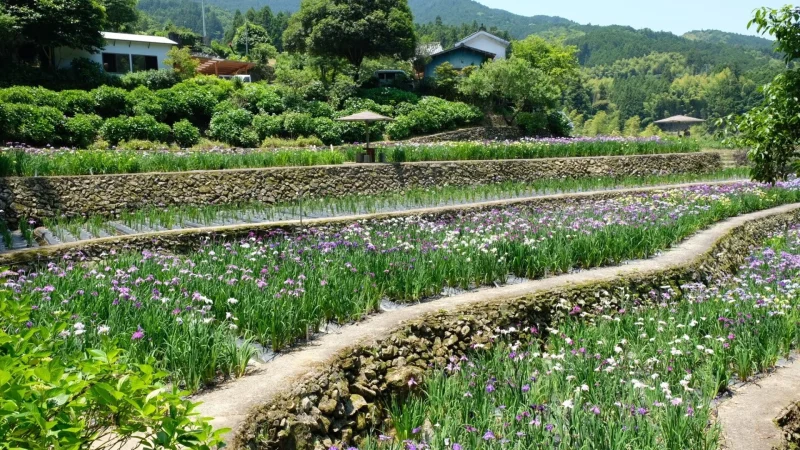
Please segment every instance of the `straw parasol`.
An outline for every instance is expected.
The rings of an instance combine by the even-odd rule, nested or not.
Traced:
[[[374,150],[369,148],[369,124],[371,123],[385,121],[392,121],[395,119],[378,114],[371,111],[363,111],[358,113],[336,119],[337,121],[348,122],[361,122],[365,123],[367,128],[366,139],[366,151],[371,157],[374,163],[375,159]]]
[[[653,122],[664,131],[684,131],[689,129],[692,125],[696,125],[705,122],[705,120],[700,119],[683,115],[678,115]]]

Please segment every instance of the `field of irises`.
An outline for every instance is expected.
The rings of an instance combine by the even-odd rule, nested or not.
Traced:
[[[649,293],[651,298],[625,309],[606,301],[585,310],[574,309],[571,316],[551,330],[529,329],[522,341],[503,343],[491,350],[456,359],[418,385],[410,398],[390,402],[393,427],[360,448],[365,449],[440,449],[455,450],[485,448],[531,449],[536,448],[575,449],[719,449],[719,430],[713,419],[713,401],[732,384],[771,369],[781,357],[786,357],[800,342],[800,231],[796,227],[769,240],[765,247],[753,252],[734,279],[720,280],[716,285],[683,285],[683,297],[669,290]]]
[[[114,219],[101,216],[80,217],[69,219],[45,219],[42,224],[47,230],[43,235],[48,244],[56,244],[119,235],[202,227],[261,223],[278,221],[334,217],[350,215],[383,213],[420,208],[463,205],[471,203],[522,198],[544,195],[658,185],[708,181],[742,180],[748,177],[748,168],[722,170],[705,174],[688,174],[541,180],[530,183],[509,182],[467,187],[444,186],[371,196],[355,195],[337,198],[306,199],[278,204],[256,203],[225,205],[164,207],[154,207],[131,211],[123,211]],[[0,234],[4,225],[0,220]],[[27,220],[22,220],[23,226],[27,226]],[[20,233],[26,237],[30,233]],[[12,248],[8,245],[1,248]]]
[[[48,321],[67,316],[75,325],[61,334],[73,351],[100,345],[106,338],[115,340],[136,358],[155,356],[180,384],[194,390],[221,377],[241,375],[256,350],[254,343],[281,349],[310,335],[330,321],[344,323],[378,310],[382,301],[412,302],[449,292],[506,282],[510,276],[530,279],[648,257],[725,218],[800,200],[800,183],[795,181],[772,187],[747,182],[666,190],[552,208],[514,207],[428,219],[412,217],[365,222],[288,234],[278,230],[238,242],[212,242],[192,254],[113,252],[104,263],[84,261],[79,254],[34,273],[6,273],[8,286],[34,305],[33,321]]]
[[[106,150],[80,150],[65,148],[37,149],[10,145],[0,149],[0,176],[38,176],[79,175],[233,169],[290,166],[332,165],[356,161],[356,154],[364,150],[359,147],[265,150],[267,149],[235,149],[219,147],[199,150],[177,150],[169,149],[146,151],[110,149]],[[523,140],[515,142],[463,142],[436,144],[412,144],[388,145],[380,151],[386,154],[387,162],[517,159],[560,157],[633,155],[692,152],[699,151],[699,146],[695,141],[674,139],[597,137],[593,138]]]

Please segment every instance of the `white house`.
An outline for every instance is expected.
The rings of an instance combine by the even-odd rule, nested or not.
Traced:
[[[485,31],[478,31],[455,44],[454,47],[458,47],[463,45],[469,47],[484,51],[495,55],[495,59],[505,59],[510,42]]]
[[[168,51],[178,43],[164,37],[108,32],[101,32],[107,46],[95,53],[63,47],[55,50],[55,65],[60,68],[68,68],[73,60],[77,58],[86,58],[102,65],[108,73],[123,74],[134,71],[165,69],[172,68],[164,63]]]

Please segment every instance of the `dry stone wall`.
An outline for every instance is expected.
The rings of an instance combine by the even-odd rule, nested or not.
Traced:
[[[788,213],[770,216],[737,227],[721,239],[705,254],[681,267],[653,271],[614,281],[570,286],[510,300],[490,302],[460,310],[440,312],[406,323],[388,337],[369,344],[359,344],[332,357],[330,363],[313,371],[290,387],[287,392],[253,412],[239,429],[233,443],[235,448],[262,449],[326,449],[333,445],[357,445],[366,434],[385,425],[387,417],[383,405],[392,395],[404,395],[409,391],[409,379],[422,380],[432,367],[442,367],[453,357],[464,355],[477,345],[491,347],[503,329],[506,339],[514,339],[533,326],[542,331],[556,316],[567,314],[574,305],[581,305],[586,312],[592,304],[601,301],[619,305],[650,298],[650,293],[670,289],[679,295],[685,283],[705,282],[719,275],[732,272],[741,264],[751,248],[764,240],[771,232],[783,229],[800,218],[800,208]]]
[[[642,156],[451,162],[322,166],[215,171],[50,177],[14,177],[0,178],[0,209],[4,218],[13,222],[20,216],[43,218],[92,214],[113,215],[121,211],[153,206],[228,204],[246,202],[273,203],[313,197],[336,197],[352,194],[370,195],[419,187],[450,185],[468,186],[508,181],[528,182],[542,179],[689,173],[705,173],[721,168],[720,155],[709,153],[692,153]]]

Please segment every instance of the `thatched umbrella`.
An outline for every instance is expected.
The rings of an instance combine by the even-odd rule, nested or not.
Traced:
[[[682,115],[678,115],[653,122],[664,131],[670,131],[679,132],[688,130],[691,126],[703,123],[706,121],[704,120]]]
[[[375,150],[369,148],[369,141],[370,137],[369,128],[369,124],[375,122],[388,121],[392,121],[395,119],[369,111],[363,111],[352,115],[335,119],[344,122],[362,122],[366,124],[367,133],[366,134],[366,153],[372,158],[372,162],[375,162]]]

